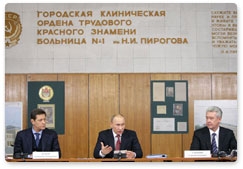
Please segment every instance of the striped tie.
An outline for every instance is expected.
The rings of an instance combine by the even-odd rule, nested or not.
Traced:
[[[36,137],[36,146],[38,147],[40,139],[39,136],[41,135],[39,133],[35,133]]]
[[[217,147],[215,139],[216,133],[213,133],[212,136],[212,154],[217,154]]]

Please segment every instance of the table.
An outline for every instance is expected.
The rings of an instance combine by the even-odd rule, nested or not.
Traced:
[[[237,160],[237,157],[232,157],[234,158],[228,157],[221,157],[203,158],[192,158],[176,157],[172,157],[170,158],[144,158],[128,159],[124,158],[120,159],[108,158],[97,158],[99,159],[93,158],[69,158],[51,159],[18,159],[6,158],[5,160],[8,162],[233,162]]]

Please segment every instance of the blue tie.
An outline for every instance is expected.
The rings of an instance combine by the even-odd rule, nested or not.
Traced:
[[[217,154],[217,147],[215,139],[216,133],[213,133],[212,136],[212,154]]]
[[[36,143],[37,148],[38,147],[40,139],[39,136],[40,134],[39,133],[35,133],[36,137],[36,141],[35,139]]]

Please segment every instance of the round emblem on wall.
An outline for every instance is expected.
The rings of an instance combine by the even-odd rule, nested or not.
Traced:
[[[54,95],[54,91],[53,90],[50,86],[46,85],[44,86],[42,86],[39,90],[39,96],[43,101],[47,101],[51,100]]]
[[[20,35],[22,31],[22,26],[21,24],[19,15],[15,13],[11,12],[5,12],[5,47],[8,48],[13,46],[17,44],[19,40]]]

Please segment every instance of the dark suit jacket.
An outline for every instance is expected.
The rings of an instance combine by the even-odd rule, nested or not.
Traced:
[[[128,150],[132,151],[136,153],[136,158],[141,158],[143,155],[143,153],[138,139],[135,131],[125,129],[123,133],[122,134],[121,141],[120,150]],[[105,158],[113,158],[113,153],[115,149],[114,141],[114,137],[112,131],[112,129],[108,129],[100,132],[99,133],[97,141],[96,146],[95,145],[93,156],[96,158],[101,158],[99,155],[99,153],[101,149],[101,142],[103,142],[105,147],[107,145],[108,145],[112,147],[114,149],[110,153],[105,156]]]
[[[33,137],[32,128],[29,128],[18,132],[15,139],[14,148],[14,155],[17,153],[25,153],[32,154],[32,147],[33,149],[32,140]],[[61,152],[59,144],[58,139],[57,133],[53,130],[46,128],[47,129],[43,130],[41,138],[41,150],[44,151],[58,151],[59,153],[59,157],[61,157]]]
[[[191,145],[190,150],[211,150],[211,146],[210,133],[208,128],[206,127],[204,127],[195,131],[194,130],[194,134]],[[232,130],[222,127],[220,127],[219,132],[219,147],[219,151],[225,151],[228,155],[233,149],[237,149],[237,143],[236,139]]]

